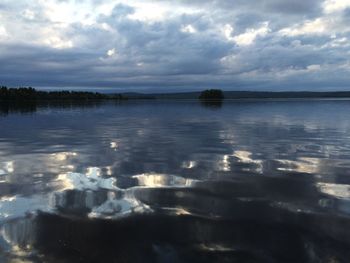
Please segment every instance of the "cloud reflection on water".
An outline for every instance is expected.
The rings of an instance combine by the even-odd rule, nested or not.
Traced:
[[[311,244],[323,247],[314,240],[316,234],[348,243],[339,229],[347,226],[350,213],[349,203],[350,141],[348,134],[350,123],[346,114],[350,108],[347,102],[318,101],[311,103],[300,102],[228,103],[213,111],[194,103],[131,103],[115,107],[111,105],[71,112],[70,110],[38,112],[32,116],[14,114],[0,119],[2,126],[0,134],[0,212],[3,228],[13,234],[6,234],[6,240],[16,239],[15,222],[28,216],[28,211],[44,230],[53,218],[38,215],[36,220],[36,210],[61,216],[62,227],[73,218],[96,220],[113,220],[141,215],[147,217],[166,216],[164,229],[180,226],[189,235],[193,232],[197,239],[193,245],[201,251],[228,251],[237,244],[224,235],[230,229],[224,222],[245,224],[251,221],[269,228],[271,223],[286,225],[286,229],[291,228],[287,235],[299,239],[292,234],[295,227],[312,239]],[[170,232],[169,242],[179,242],[175,233]],[[154,244],[165,238],[155,234]],[[142,226],[153,228],[146,223],[137,229],[148,232]],[[328,230],[324,222],[328,222],[334,227]],[[104,226],[96,226],[91,220],[92,228],[100,229]],[[160,249],[163,254],[165,248],[154,248],[155,254]],[[248,237],[246,247],[253,246]],[[19,129],[26,124],[29,130]],[[175,223],[171,220],[181,220]]]

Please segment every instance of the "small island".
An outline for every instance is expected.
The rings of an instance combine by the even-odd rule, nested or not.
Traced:
[[[202,91],[199,97],[200,100],[207,100],[205,101],[211,100],[220,101],[224,99],[224,95],[222,91],[218,89],[208,89],[210,90],[206,90]]]
[[[218,89],[208,89],[210,90],[205,90],[201,92],[198,98],[203,106],[209,107],[212,108],[219,108],[222,106],[222,102],[224,98],[224,95],[222,91]]]

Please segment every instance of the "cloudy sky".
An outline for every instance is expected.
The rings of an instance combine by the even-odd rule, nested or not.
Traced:
[[[17,86],[24,85],[39,88],[83,88],[120,91],[188,91],[206,88],[218,88],[229,90],[350,90],[350,0],[190,0],[118,0],[0,0],[0,85]]]

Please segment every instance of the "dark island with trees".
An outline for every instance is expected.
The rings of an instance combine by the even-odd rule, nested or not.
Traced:
[[[204,106],[212,107],[217,108],[222,106],[222,100],[224,99],[224,95],[222,91],[218,89],[208,89],[210,90],[205,90],[201,92],[198,98]]]
[[[206,90],[202,92],[201,93],[199,97],[200,100],[220,100],[224,99],[224,96],[222,91],[218,89],[209,89],[211,90]]]

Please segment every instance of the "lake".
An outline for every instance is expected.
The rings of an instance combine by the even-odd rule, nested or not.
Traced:
[[[79,105],[42,104],[23,108],[0,107],[0,262],[316,262],[350,262],[350,100],[248,100],[244,101],[226,101],[221,104],[203,104],[196,101],[128,101],[117,103],[95,103]]]

